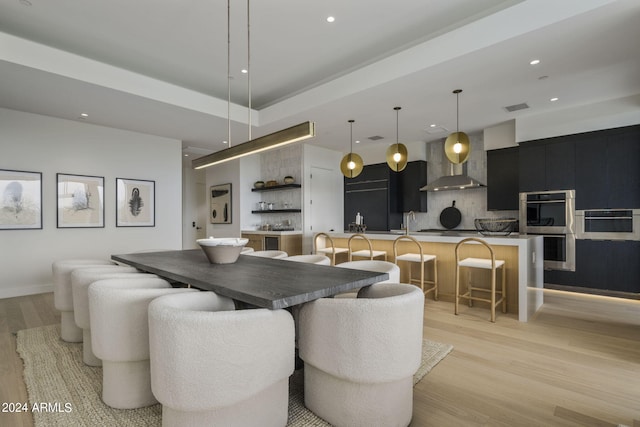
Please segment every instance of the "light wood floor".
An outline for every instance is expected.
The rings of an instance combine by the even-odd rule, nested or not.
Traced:
[[[530,323],[521,323],[512,315],[499,313],[495,325],[488,321],[488,309],[463,307],[459,316],[454,316],[452,303],[427,300],[425,307],[425,338],[453,344],[454,350],[415,387],[413,426],[640,426],[640,301],[635,301],[545,290],[545,304]],[[0,300],[0,402],[26,402],[27,397],[22,375],[22,362],[16,352],[14,331],[60,322],[54,307],[52,293]],[[31,415],[0,413],[0,426],[33,426]]]

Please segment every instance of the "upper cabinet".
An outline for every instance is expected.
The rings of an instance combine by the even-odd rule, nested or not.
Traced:
[[[507,148],[487,151],[487,206],[488,210],[519,210],[519,147],[511,147]]]
[[[369,231],[386,231],[392,228],[399,228],[399,221],[396,213],[397,201],[397,175],[390,170],[386,163],[380,164],[366,165],[360,175],[354,178],[344,178],[344,227],[347,231],[349,224],[355,221],[355,217],[359,212],[364,218],[364,223]]]
[[[521,143],[519,151],[519,188],[521,192],[575,189],[576,184],[575,177],[575,146],[575,135],[552,138]]]
[[[403,171],[398,173],[399,199],[398,212],[407,212],[411,211],[418,212],[427,212],[427,192],[420,192],[420,188],[427,184],[427,162],[423,160],[408,162],[406,167]]]
[[[626,127],[582,134],[578,136],[576,155],[576,209],[633,208],[640,208],[640,148],[640,126]]]

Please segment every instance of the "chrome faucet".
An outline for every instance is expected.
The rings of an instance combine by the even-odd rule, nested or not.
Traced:
[[[402,228],[405,232],[405,236],[409,234],[410,226],[410,222],[411,218],[415,223],[416,219],[414,211],[408,211],[410,212],[404,214],[405,216],[404,227]]]

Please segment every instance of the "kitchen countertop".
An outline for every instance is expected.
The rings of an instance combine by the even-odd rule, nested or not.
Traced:
[[[539,237],[535,235],[521,235],[517,233],[513,233],[508,236],[485,236],[477,232],[456,232],[454,229],[449,231],[435,232],[410,232],[409,236],[416,238],[418,241],[431,242],[456,243],[465,238],[472,237],[476,237],[486,241],[490,244],[495,245],[520,246],[532,239]],[[394,240],[405,233],[402,232],[390,231],[387,232],[383,231],[375,232],[377,231],[362,233],[368,238],[374,240]],[[333,238],[348,238],[357,233],[344,232],[344,233],[333,233],[328,234]]]
[[[250,234],[271,235],[301,235],[303,234],[301,230],[278,231],[274,231],[254,230],[241,230],[241,234]]]

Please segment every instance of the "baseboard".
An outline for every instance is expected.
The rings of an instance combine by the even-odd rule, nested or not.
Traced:
[[[43,285],[36,285],[16,287],[12,288],[0,289],[0,299],[10,298],[23,296],[37,294],[53,292],[53,284],[45,284]]]

